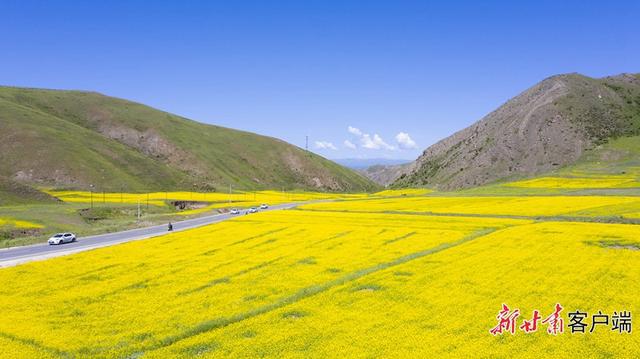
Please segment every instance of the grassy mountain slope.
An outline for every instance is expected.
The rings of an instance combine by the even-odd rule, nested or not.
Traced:
[[[447,190],[473,187],[494,182],[535,176],[562,168],[577,162],[589,150],[612,139],[640,134],[640,75],[627,74],[600,79],[596,79],[576,74],[569,74],[550,77],[512,99],[476,123],[427,148],[414,164],[414,169],[394,182],[393,187],[426,186]]]
[[[27,185],[22,184],[16,181],[0,176],[0,207],[9,205],[31,203],[55,203],[57,200],[53,197],[43,192],[37,190]]]
[[[506,195],[510,196],[525,195],[617,195],[640,196],[640,136],[630,136],[611,139],[606,143],[597,145],[592,149],[588,150],[574,163],[536,177],[513,181],[503,180],[486,185],[448,193],[462,196],[489,195]],[[447,192],[438,192],[438,195],[447,195]]]
[[[89,92],[30,89],[0,87],[0,175],[26,183],[51,186],[88,189],[92,185],[99,191],[182,189],[224,190],[229,184],[243,189],[292,188],[340,191],[367,191],[376,187],[373,183],[356,173],[314,154],[304,151],[281,140],[226,128],[199,123],[136,103]]]
[[[640,136],[629,136],[610,140],[605,144],[600,145],[588,152],[574,164],[558,171],[557,174],[569,177],[594,176],[617,176],[621,175],[630,176],[635,176],[640,183]]]

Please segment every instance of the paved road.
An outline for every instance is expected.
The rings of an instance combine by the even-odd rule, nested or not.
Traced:
[[[55,257],[83,251],[156,236],[166,234],[167,232],[167,224],[155,226],[105,234],[85,237],[79,237],[77,241],[73,243],[67,243],[60,245],[48,245],[47,243],[4,249],[0,249],[0,267],[4,267],[16,265],[24,262]],[[237,216],[226,214],[216,214],[177,222],[173,222],[173,231],[180,231],[223,221]],[[287,204],[275,205],[263,211],[270,211],[294,208],[300,203],[296,204]],[[240,211],[243,216],[245,211]]]

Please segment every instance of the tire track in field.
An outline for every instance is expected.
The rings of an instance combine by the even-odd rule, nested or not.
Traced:
[[[253,249],[266,245],[276,242],[281,238],[272,238],[256,244],[248,248],[249,249]],[[287,236],[292,236],[300,234],[306,232],[306,229],[301,229],[287,234]]]
[[[186,295],[201,291],[216,285],[216,284],[227,283],[231,281],[231,279],[251,272],[268,266],[282,259],[284,257],[279,257],[277,258],[263,262],[245,269],[239,271],[233,274],[212,280],[200,286],[187,290],[177,293],[179,295]]]
[[[328,237],[309,244],[306,248],[306,249],[314,247],[318,245],[319,244],[335,239],[343,237],[350,234],[354,232],[355,231],[344,231]]]
[[[402,240],[410,237],[418,233],[415,231],[413,231],[399,237],[388,240],[383,243],[385,245],[386,245]]]
[[[73,357],[73,356],[59,349],[47,346],[33,339],[29,339],[21,338],[12,334],[0,331],[0,337],[3,338],[20,343],[21,344],[32,347],[42,352],[45,352],[52,355],[64,358],[69,358]]]
[[[285,230],[289,228],[287,227],[284,227],[273,230],[272,230],[259,234],[240,240],[232,243],[227,246],[232,246],[244,243],[251,240],[267,236],[271,234],[277,233]]]
[[[166,337],[154,344],[130,354],[134,356],[150,351],[167,347],[181,341],[213,330],[222,328],[287,306],[302,300],[316,295],[338,286],[351,282],[371,274],[443,251],[483,237],[505,227],[491,227],[476,231],[456,241],[448,243],[444,243],[434,247],[406,255],[387,262],[380,263],[376,265],[358,270],[324,283],[303,288],[291,295],[283,297],[269,304],[227,317],[221,317],[204,321],[195,326],[180,333]]]

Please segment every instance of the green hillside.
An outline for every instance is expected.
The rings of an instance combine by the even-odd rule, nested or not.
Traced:
[[[10,205],[32,203],[56,203],[58,200],[43,192],[37,190],[27,185],[22,184],[16,181],[0,176],[0,207]]]
[[[574,195],[578,196],[591,195],[615,195],[640,196],[640,136],[631,136],[612,139],[607,142],[589,150],[575,163],[533,178],[513,178],[478,187],[446,193],[440,193],[436,195],[448,195],[471,196],[480,195],[485,196],[506,195],[510,196],[549,195]]]
[[[277,188],[337,191],[366,191],[375,189],[376,185],[360,175],[321,157],[277,139],[221,127],[203,124],[132,102],[89,92],[31,89],[0,87],[0,175],[31,185],[84,189],[93,188],[98,191],[145,191],[169,189],[225,190],[230,185],[238,189],[260,189]]]
[[[555,104],[559,113],[568,118],[575,124],[584,130],[588,138],[592,140],[597,144],[604,143],[613,138],[636,135],[640,133],[640,74],[623,74],[599,79],[573,74],[564,78],[570,90],[566,95],[559,98]]]

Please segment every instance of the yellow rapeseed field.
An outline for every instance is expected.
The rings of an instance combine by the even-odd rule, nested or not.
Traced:
[[[298,209],[243,216],[210,226],[0,270],[0,347],[5,358],[72,357],[265,357],[504,357],[577,356],[638,357],[640,338],[634,333],[619,333],[603,326],[592,333],[549,335],[545,323],[536,333],[490,335],[502,304],[521,310],[518,326],[536,310],[548,317],[558,302],[565,308],[563,314],[577,310],[590,313],[640,310],[640,225],[587,223],[542,218],[612,206],[632,210],[638,197],[419,197],[367,198],[312,204]]]
[[[592,244],[603,238],[614,236],[637,241],[640,231],[636,226],[593,224],[540,223],[511,226],[447,249],[408,261],[324,290],[316,295],[231,324],[223,328],[205,331],[149,353],[151,357],[172,357],[198,352],[211,356],[302,356],[308,353],[315,357],[333,357],[338,354],[345,357],[441,357],[448,356],[465,358],[486,357],[604,357],[635,358],[640,351],[640,338],[635,334],[613,332],[610,327],[599,327],[594,333],[549,335],[544,324],[538,332],[494,337],[488,331],[497,324],[495,318],[503,302],[520,310],[524,319],[529,319],[533,310],[539,310],[546,316],[551,313],[556,303],[561,303],[566,312],[577,310],[589,313],[628,310],[635,314],[640,308],[640,285],[637,279],[640,275],[640,255],[639,251],[608,249]]]
[[[416,196],[428,194],[434,191],[429,189],[423,188],[407,188],[405,189],[389,189],[375,193],[374,196],[386,197],[405,196]]]
[[[552,189],[556,188],[563,189],[587,189],[592,188],[596,189],[607,188],[619,188],[640,187],[640,182],[636,176],[613,176],[609,175],[605,177],[543,177],[509,183],[505,185],[511,187],[534,188],[543,188]]]
[[[214,208],[228,207],[237,204],[244,204],[254,205],[264,203],[274,204],[325,199],[351,199],[368,198],[369,194],[350,194],[315,192],[260,191],[235,191],[231,193],[213,192],[161,192],[139,193],[88,192],[44,189],[45,192],[65,202],[76,203],[88,203],[93,202],[97,204],[103,203],[118,204],[148,204],[158,206],[163,206],[172,201],[210,202]]]
[[[443,214],[524,216],[540,216],[583,215],[588,216],[624,214],[631,211],[638,211],[640,198],[635,196],[495,196],[461,197],[452,197],[425,196],[421,197],[411,197],[399,200],[394,198],[375,199],[364,201],[332,202],[310,204],[302,207],[311,210],[317,210],[383,212],[413,212]]]

